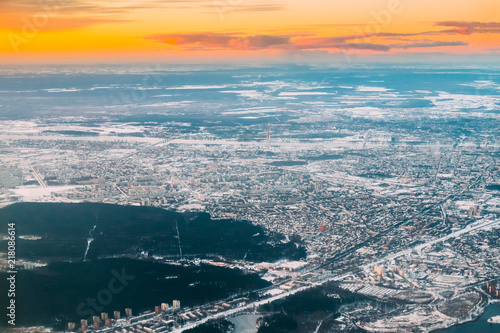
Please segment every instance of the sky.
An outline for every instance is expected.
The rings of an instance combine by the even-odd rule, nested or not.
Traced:
[[[136,61],[264,61],[350,59],[366,58],[410,60],[421,59],[496,59],[500,50],[500,0],[238,0],[148,0],[144,1],[44,0],[0,0],[0,63],[35,62],[105,62]]]

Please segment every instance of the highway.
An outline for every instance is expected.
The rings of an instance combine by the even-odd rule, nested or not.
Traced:
[[[47,185],[43,179],[43,178],[33,166],[30,166],[31,171],[32,171],[35,178],[40,185],[41,187],[46,188],[47,186]]]

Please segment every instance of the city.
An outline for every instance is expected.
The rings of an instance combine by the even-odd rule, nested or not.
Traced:
[[[487,303],[498,301],[500,270],[500,211],[498,158],[499,154],[497,114],[498,96],[468,96],[477,111],[461,114],[444,98],[440,115],[425,114],[433,107],[397,108],[386,106],[384,117],[368,108],[333,109],[319,102],[313,104],[307,100],[327,97],[311,94],[310,90],[332,91],[339,88],[322,86],[317,82],[309,82],[306,94],[289,86],[277,96],[300,96],[300,104],[310,106],[303,110],[270,110],[268,106],[258,106],[227,112],[238,117],[223,124],[224,114],[194,120],[189,114],[180,113],[167,122],[163,116],[149,116],[149,122],[127,122],[87,115],[35,120],[5,120],[0,122],[1,152],[0,198],[2,207],[18,202],[72,203],[104,203],[123,206],[153,207],[188,214],[208,212],[213,219],[247,221],[270,233],[284,236],[283,242],[293,241],[305,248],[307,256],[298,260],[282,259],[274,262],[254,261],[217,255],[198,255],[184,251],[180,236],[178,254],[137,254],[159,263],[181,264],[187,267],[203,264],[256,273],[271,285],[256,289],[250,298],[247,291],[196,306],[185,306],[183,300],[170,300],[150,305],[150,310],[132,315],[132,310],[115,309],[113,315],[104,312],[78,322],[65,323],[67,329],[94,332],[181,332],[205,324],[249,314],[265,314],[264,307],[274,302],[318,288],[332,288],[332,299],[341,299],[343,293],[392,306],[390,311],[368,305],[340,305],[340,315],[330,327],[334,332],[362,330],[373,332],[398,330],[426,332],[473,320],[483,313]],[[382,98],[394,101],[396,92],[387,93],[361,86],[353,96],[363,95],[363,104]],[[50,260],[17,258],[19,269],[34,270],[50,264]],[[34,242],[46,236],[35,234],[17,236]],[[330,104],[354,99],[348,95],[337,95]],[[84,262],[93,239],[89,233],[87,249],[81,249]],[[277,85],[273,82],[260,82],[263,87]],[[257,106],[261,101],[246,97]],[[34,326],[33,331],[49,329]],[[195,91],[206,90],[190,86]]]

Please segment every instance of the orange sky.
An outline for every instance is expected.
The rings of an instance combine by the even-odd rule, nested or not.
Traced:
[[[5,63],[20,61],[28,62],[45,61],[91,61],[181,59],[268,59],[322,57],[341,52],[354,55],[435,53],[464,54],[497,54],[500,50],[500,1],[494,0],[280,0],[178,0],[118,1],[106,3],[90,0],[8,0],[0,2],[0,60]]]

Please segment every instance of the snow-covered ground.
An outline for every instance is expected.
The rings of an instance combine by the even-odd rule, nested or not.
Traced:
[[[489,323],[500,324],[500,316],[494,316],[490,318],[488,320]]]
[[[76,188],[76,186],[53,186],[49,187],[23,187],[12,189],[13,195],[22,197],[22,201],[38,201],[44,197],[51,196],[52,193],[54,193],[72,190]]]

